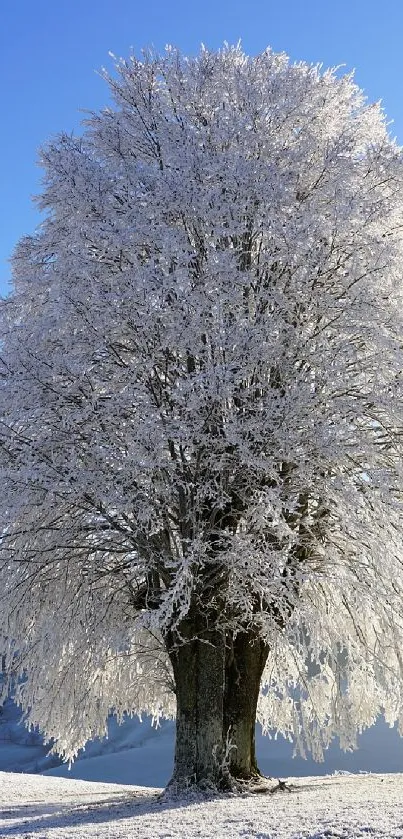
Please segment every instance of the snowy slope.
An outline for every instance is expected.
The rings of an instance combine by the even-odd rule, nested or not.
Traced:
[[[158,786],[164,786],[169,779],[172,771],[174,740],[174,723],[164,723],[159,730],[153,729],[148,720],[142,724],[135,720],[127,720],[120,730],[113,720],[110,726],[110,740],[102,743],[89,743],[82,757],[70,769],[64,764],[45,773],[54,776],[116,783]],[[293,746],[281,738],[275,741],[263,736],[257,730],[257,751],[259,766],[264,774],[274,777],[302,776],[331,774],[336,771],[363,772],[403,772],[403,740],[380,720],[377,725],[365,733],[359,740],[360,747],[356,752],[344,753],[335,744],[327,751],[324,763],[316,763],[311,759],[292,758]]]
[[[211,800],[163,801],[156,791],[133,787],[90,783],[29,775],[17,776],[0,772],[0,839],[11,836],[32,839],[137,839],[363,839],[403,839],[403,775],[345,775],[330,777],[295,779],[291,792],[219,798]]]
[[[68,765],[62,765],[56,756],[46,757],[47,749],[37,733],[27,731],[21,723],[18,709],[9,701],[0,712],[0,770],[34,773],[47,771],[56,776],[112,783],[152,786],[165,786],[172,772],[174,741],[174,723],[164,722],[159,729],[153,728],[147,719],[142,723],[136,718],[127,720],[120,727],[114,718],[109,721],[109,736],[107,740],[90,742],[69,772]],[[377,725],[363,734],[359,741],[359,748],[356,752],[345,754],[334,744],[326,754],[324,763],[318,764],[311,760],[292,759],[292,745],[281,738],[275,741],[261,735],[257,729],[257,749],[259,764],[263,772],[274,777],[300,776],[330,774],[338,770],[379,772],[403,772],[403,740],[380,720]]]
[[[7,700],[0,708],[0,771],[31,772],[38,772],[44,769],[59,764],[60,760],[55,756],[47,756],[50,746],[45,746],[38,731],[28,731],[21,721],[21,712],[11,700]]]

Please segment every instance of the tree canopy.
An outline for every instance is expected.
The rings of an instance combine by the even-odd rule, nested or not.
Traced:
[[[174,49],[119,61],[108,80],[116,105],[86,119],[82,137],[59,136],[42,149],[44,220],[34,235],[22,238],[14,254],[14,291],[1,305],[0,460],[2,494],[0,557],[0,639],[24,709],[68,759],[90,738],[103,733],[108,711],[174,716],[182,656],[197,641],[198,671],[209,671],[208,654],[223,649],[212,684],[229,673],[231,654],[242,637],[257,657],[258,716],[266,730],[281,731],[318,757],[335,734],[346,748],[380,712],[403,729],[402,436],[402,158],[379,105],[369,105],[351,76],[290,61],[270,50],[251,58],[238,47],[186,58]],[[223,726],[218,760],[229,762],[235,723],[229,718]],[[223,703],[227,706],[242,671],[251,672],[243,651]],[[207,693],[203,678],[195,694]]]

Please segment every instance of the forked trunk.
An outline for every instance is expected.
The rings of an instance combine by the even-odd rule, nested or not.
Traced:
[[[249,632],[241,633],[229,642],[221,630],[198,631],[197,621],[189,616],[180,628],[181,638],[168,637],[166,642],[174,673],[177,703],[176,734],[174,773],[170,785],[180,789],[194,785],[206,788],[210,787],[228,789],[234,779],[248,780],[260,774],[256,763],[255,746],[255,729],[256,711],[261,677],[268,651],[261,641]]]

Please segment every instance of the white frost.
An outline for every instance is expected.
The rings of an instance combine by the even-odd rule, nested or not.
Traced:
[[[344,775],[320,778],[291,779],[292,793],[246,796],[239,798],[228,797],[205,802],[197,798],[190,801],[163,802],[152,789],[71,781],[34,776],[0,773],[0,835],[2,839],[11,836],[40,837],[44,839],[144,839],[254,839],[369,839],[403,839],[402,775],[368,776]]]
[[[174,716],[172,673],[161,638],[179,628],[192,600],[206,604],[228,638],[251,627],[270,648],[258,713],[266,729],[282,731],[318,758],[334,734],[352,747],[358,729],[371,725],[379,713],[403,726],[402,443],[403,177],[401,152],[388,136],[380,107],[368,105],[353,80],[267,52],[250,59],[237,47],[188,59],[173,51],[119,63],[111,84],[117,107],[90,118],[82,139],[62,136],[43,149],[44,189],[40,204],[48,212],[37,234],[22,240],[14,256],[14,294],[1,304],[0,415],[0,644],[19,682],[17,699],[62,754],[72,758],[87,739],[104,733],[108,711]]]

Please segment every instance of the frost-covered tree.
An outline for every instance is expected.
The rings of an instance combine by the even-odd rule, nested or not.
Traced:
[[[257,775],[253,733],[256,713],[267,731],[280,731],[317,757],[336,734],[348,748],[361,728],[372,724],[380,711],[403,728],[402,446],[402,159],[378,105],[368,105],[351,76],[318,69],[269,51],[250,59],[236,46],[186,59],[174,49],[120,62],[109,80],[116,105],[88,118],[83,137],[60,136],[43,150],[44,188],[39,204],[46,214],[36,234],[22,239],[14,256],[14,292],[2,303],[0,415],[1,468],[0,631],[9,670],[18,681],[17,700],[62,754],[71,759],[87,739],[103,733],[108,711],[176,716],[175,784],[225,784]]]

